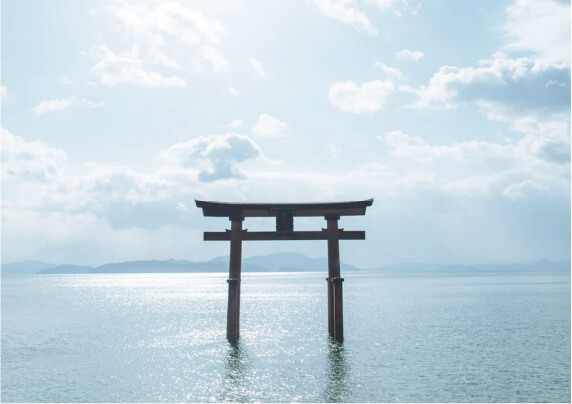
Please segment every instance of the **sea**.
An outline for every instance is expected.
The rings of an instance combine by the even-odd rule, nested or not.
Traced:
[[[390,402],[571,402],[571,319],[570,270],[481,270],[345,272],[344,277],[344,342],[339,344],[329,338],[327,330],[327,294],[325,272],[273,273],[242,273],[240,340],[234,345],[226,341],[227,276],[223,274],[116,274],[62,275],[4,275],[1,280],[1,402]]]

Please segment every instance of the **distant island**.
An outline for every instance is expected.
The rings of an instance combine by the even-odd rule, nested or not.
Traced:
[[[38,261],[25,261],[13,263],[2,264],[2,275],[29,274],[99,274],[122,273],[224,273],[228,272],[228,256],[222,256],[206,261],[170,260],[146,260],[104,264],[96,267],[68,264],[61,265]],[[341,261],[341,273],[348,271],[432,271],[514,270],[570,269],[570,262],[552,262],[545,259],[532,264],[517,263],[505,265],[452,265],[429,263],[405,263],[385,265],[374,268],[359,268]],[[301,253],[289,252],[285,252],[262,256],[254,256],[242,259],[242,272],[307,272],[322,271],[327,272],[327,258],[311,258]]]
[[[96,267],[69,264],[61,265],[37,261],[26,261],[2,265],[2,274],[83,274],[130,273],[228,273],[229,264],[227,256],[221,256],[207,261],[171,260],[143,260],[104,264]],[[327,271],[327,258],[311,258],[299,253],[286,252],[273,254],[266,256],[255,256],[243,259],[241,268],[245,272],[298,272]],[[361,269],[346,263],[341,263],[342,270],[356,271]]]

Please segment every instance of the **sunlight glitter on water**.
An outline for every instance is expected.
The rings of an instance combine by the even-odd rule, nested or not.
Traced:
[[[570,401],[570,273],[517,273],[471,276],[465,274],[430,277],[364,273],[348,274],[344,285],[345,339],[343,346],[328,341],[326,319],[326,284],[323,273],[277,274],[246,274],[243,278],[241,309],[241,338],[235,347],[225,340],[227,292],[226,274],[110,275],[45,276],[2,278],[2,401],[14,401],[199,402],[242,401],[364,402],[419,401]]]

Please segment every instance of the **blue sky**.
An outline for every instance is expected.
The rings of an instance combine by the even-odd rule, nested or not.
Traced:
[[[228,254],[228,243],[202,242],[202,232],[229,228],[227,219],[203,218],[193,199],[232,201],[331,201],[376,198],[366,217],[342,218],[340,227],[366,231],[367,241],[344,241],[341,246],[342,259],[362,268],[397,262],[478,263],[532,262],[539,259],[568,260],[570,251],[570,2],[557,0],[479,1],[354,0],[246,1],[81,1],[7,0],[2,2],[2,262],[36,259],[52,262],[95,265],[116,261],[171,258],[201,260]],[[327,256],[325,242],[249,242],[242,248],[245,256],[296,250],[313,257]],[[322,218],[296,219],[295,229],[314,230],[326,226]],[[273,229],[272,219],[246,219],[245,229]]]

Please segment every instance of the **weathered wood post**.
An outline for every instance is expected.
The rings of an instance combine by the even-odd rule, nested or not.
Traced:
[[[242,224],[243,218],[231,217],[230,248],[229,273],[229,278],[227,281],[229,286],[228,293],[227,330],[227,339],[231,342],[236,342],[239,337],[240,303],[241,264],[242,238]]]
[[[325,217],[327,222],[328,258],[328,328],[330,336],[340,343],[343,342],[343,323],[342,294],[341,281],[344,281],[340,276],[339,234],[338,223],[340,215],[329,215]]]
[[[332,280],[334,299],[334,338],[337,342],[342,343],[344,338],[343,333],[343,302],[342,287],[342,283],[344,279],[340,277],[332,278]]]

